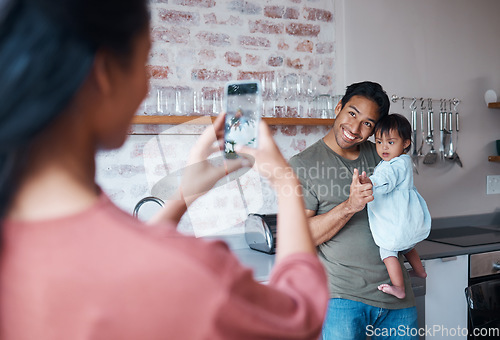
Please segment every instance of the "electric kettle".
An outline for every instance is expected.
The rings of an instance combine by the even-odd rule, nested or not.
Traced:
[[[270,254],[274,254],[276,247],[276,234],[277,214],[250,214],[245,222],[245,239],[250,248],[259,251]]]

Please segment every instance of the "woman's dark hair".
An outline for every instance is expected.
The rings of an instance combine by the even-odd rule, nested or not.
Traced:
[[[404,149],[404,152],[409,152],[411,145],[411,131],[412,133],[410,122],[403,115],[399,114],[389,114],[378,120],[374,128],[374,132],[376,137],[381,136],[387,134],[391,131],[396,131],[403,141],[410,140],[410,145]]]
[[[377,83],[368,81],[363,81],[365,82],[354,83],[350,85],[346,88],[346,92],[341,101],[342,110],[349,100],[354,96],[361,96],[371,100],[377,104],[379,108],[379,119],[387,115],[389,110],[390,104],[389,98],[386,93],[383,89],[381,85]]]
[[[63,27],[67,27],[91,46],[94,50],[101,47],[108,49],[114,52],[119,56],[126,58],[130,55],[132,47],[132,41],[135,36],[149,28],[149,14],[147,4],[148,0],[31,0],[27,0],[30,2],[39,3],[42,9],[49,17],[49,18]]]
[[[116,55],[120,61],[127,62],[132,51],[135,38],[149,28],[149,15],[146,0],[7,0],[2,3],[0,19],[0,190],[0,219],[4,216],[23,171],[23,166],[27,161],[28,150],[33,138],[60,114],[68,104],[80,87],[91,69],[96,51],[102,48]]]

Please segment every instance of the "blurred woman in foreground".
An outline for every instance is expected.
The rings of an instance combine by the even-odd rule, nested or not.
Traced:
[[[0,302],[1,310],[0,339],[313,339],[319,335],[328,297],[325,276],[309,234],[298,181],[276,146],[266,125],[262,123],[259,148],[241,150],[249,156],[214,167],[206,158],[215,151],[214,142],[223,136],[223,115],[207,130],[193,148],[177,199],[171,201],[156,219],[156,229],[144,228],[139,221],[115,207],[95,183],[95,154],[98,149],[110,149],[122,146],[133,116],[147,91],[148,82],[145,69],[150,46],[148,13],[145,0],[2,0],[0,4],[0,198],[2,238]],[[251,271],[241,266],[224,243],[203,241],[177,233],[176,225],[188,205],[226,174],[248,164],[254,158],[257,166],[268,178],[278,193],[279,207],[277,257],[268,285],[261,285],[253,280]]]

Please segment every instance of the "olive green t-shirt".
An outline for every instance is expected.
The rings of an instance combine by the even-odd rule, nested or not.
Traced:
[[[347,299],[362,302],[379,308],[397,309],[411,307],[416,304],[407,272],[403,270],[405,279],[406,299],[400,299],[378,290],[378,285],[391,282],[386,268],[379,255],[379,248],[374,242],[369,226],[366,207],[361,211],[356,213],[336,235],[331,239],[317,247],[319,259],[323,262],[329,279],[330,297]],[[368,141],[360,144],[360,156],[355,160],[349,160],[340,156],[325,144],[322,139],[300,153],[292,157],[289,162],[302,183],[306,209],[315,211],[318,215],[326,213],[339,204],[347,200],[349,196],[353,170],[357,168],[360,174],[365,170],[369,177],[380,160],[376,152],[375,144]]]

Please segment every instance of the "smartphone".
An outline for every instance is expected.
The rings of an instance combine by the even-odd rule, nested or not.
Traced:
[[[230,82],[225,85],[225,107],[226,115],[225,120],[224,143],[224,153],[226,158],[237,158],[238,156],[234,149],[236,145],[250,146],[248,147],[258,147],[258,128],[261,116],[262,98],[259,81],[250,80],[244,81],[236,81]]]

